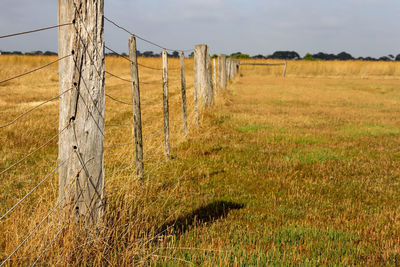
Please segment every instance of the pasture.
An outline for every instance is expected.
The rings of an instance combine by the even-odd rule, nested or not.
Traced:
[[[163,158],[162,107],[162,73],[156,70],[140,69],[145,166],[149,170],[143,183],[134,180],[134,146],[112,146],[132,142],[132,107],[107,97],[105,142],[109,149],[105,149],[106,193],[119,190],[108,197],[104,225],[97,237],[74,234],[78,226],[73,223],[64,228],[50,247],[46,247],[61,226],[57,211],[9,262],[13,265],[31,264],[46,249],[38,264],[61,265],[204,265],[208,266],[287,265],[294,263],[301,265],[400,265],[400,162],[400,62],[359,62],[289,61],[286,78],[281,77],[281,67],[243,66],[237,76],[210,109],[201,111],[200,127],[193,126],[193,60],[186,59],[186,76],[188,91],[189,132],[186,137],[182,131],[179,70],[179,59],[169,59],[172,160],[159,162]],[[58,101],[52,101],[11,126],[0,129],[0,172],[49,140],[49,145],[0,176],[0,216],[4,213],[57,166]],[[4,259],[46,215],[58,198],[58,176],[54,175],[0,223],[0,259]],[[5,124],[37,104],[58,95],[58,68],[54,66],[0,86],[0,125]],[[55,57],[0,56],[0,80],[53,61]],[[129,103],[131,99],[130,84],[106,74],[106,93],[116,99]],[[129,62],[109,56],[106,60],[106,70],[129,80]],[[140,58],[138,62],[151,66],[161,66],[161,58]],[[121,189],[130,179],[131,183]]]

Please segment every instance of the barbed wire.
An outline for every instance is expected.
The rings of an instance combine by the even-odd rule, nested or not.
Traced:
[[[50,66],[62,60],[71,56],[73,55],[71,54],[66,56],[65,56],[51,62],[47,64],[34,69],[21,74],[19,74],[13,77],[8,78],[4,80],[0,81],[0,84],[5,83],[12,80],[22,77],[27,75],[45,68]]]
[[[146,136],[144,136],[143,141],[151,139],[149,138],[163,131],[164,129],[162,128],[160,129],[159,129],[155,131],[154,131],[148,135]]]
[[[8,123],[4,124],[5,125],[0,125],[0,129],[5,128],[12,125],[13,124],[17,122],[17,121],[33,111],[44,105],[57,99],[66,93],[72,90],[72,88],[62,93],[57,96],[45,101],[38,105],[25,112],[18,116],[14,119]]]
[[[70,219],[68,222],[63,225],[50,242],[39,255],[32,265],[31,266],[31,267],[36,266],[36,265],[40,259],[46,252],[50,247],[57,239],[58,237],[62,232],[65,228],[67,226],[70,224]]]
[[[107,46],[105,46],[106,49],[114,53],[118,56],[132,63],[132,61],[127,57],[117,52],[111,48]],[[162,68],[157,68],[148,66],[137,62],[137,65],[145,68],[153,70],[162,71]]]
[[[142,124],[146,124],[146,123],[154,121],[154,119],[158,118],[162,118],[163,116],[163,114],[158,114],[160,115],[153,116],[147,119],[142,121]]]
[[[188,49],[184,50],[178,49],[173,49],[167,48],[163,46],[151,41],[144,38],[138,35],[133,33],[125,28],[117,24],[117,23],[105,16],[104,15],[104,19],[112,24],[118,28],[139,39],[150,44],[162,49],[164,49],[168,51],[172,51],[173,52],[178,51],[189,52],[194,50],[192,49]]]
[[[130,142],[128,143],[120,144],[109,146],[105,146],[104,149],[110,149],[120,147],[131,145],[135,143],[136,142]]]
[[[116,75],[108,71],[105,71],[105,73],[111,75],[113,77],[129,83],[132,83],[132,80],[129,80]]]
[[[105,95],[112,100],[119,103],[131,106],[134,104],[127,102],[117,99],[110,95],[106,93]]]
[[[129,83],[131,83],[134,81],[126,79],[119,76],[108,71],[105,71],[106,74],[108,74],[113,77]],[[143,84],[150,85],[154,83],[148,82],[139,81],[139,84]]]
[[[62,134],[70,125],[69,123],[68,125],[51,138],[46,142],[42,145],[27,155],[18,161],[13,164],[2,171],[1,170],[0,175],[4,174],[6,172],[12,168],[19,164],[34,154],[42,148],[46,146],[56,138]]]
[[[1,34],[0,39],[5,38],[13,37],[15,36],[28,34],[38,32],[62,27],[71,25],[74,23],[64,23],[66,24],[62,24],[40,28],[33,30],[26,31],[22,32],[16,33],[6,35],[2,35]]]
[[[68,162],[71,157],[72,153],[63,163],[59,165],[50,173],[42,180],[40,181],[38,185],[37,185],[22,198],[10,209],[0,217],[0,221],[2,220],[9,214],[18,206],[29,196],[35,191],[46,181],[60,168]]]
[[[12,256],[26,243],[29,239],[39,228],[53,213],[64,200],[66,199],[67,195],[68,194],[64,194],[64,197],[57,202],[56,204],[49,212],[36,226],[26,237],[17,247],[0,265],[0,267],[5,265]],[[74,182],[70,185],[74,184],[76,180],[74,180]]]

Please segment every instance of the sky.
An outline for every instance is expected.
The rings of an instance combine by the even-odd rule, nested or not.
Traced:
[[[105,15],[136,34],[155,42],[164,47],[180,50],[192,49],[196,44],[208,44],[212,54],[241,52],[252,55],[268,55],[279,50],[297,51],[302,57],[307,53],[327,52],[336,54],[345,51],[356,57],[363,56],[371,56],[376,57],[400,54],[400,39],[399,28],[400,0],[395,0],[105,0]],[[57,24],[57,0],[0,0],[0,35],[23,31]],[[57,29],[11,38],[0,39],[0,50],[9,51],[17,50],[26,52],[38,50],[57,51]],[[120,52],[127,52],[129,35],[105,21],[105,39],[106,45]],[[141,52],[150,50],[158,53],[160,49],[138,40],[138,48]]]

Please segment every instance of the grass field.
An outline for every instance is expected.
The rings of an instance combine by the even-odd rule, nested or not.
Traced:
[[[199,128],[190,123],[190,134],[182,135],[179,95],[179,71],[171,71],[172,119],[172,161],[158,163],[162,157],[162,134],[153,132],[161,127],[162,93],[161,72],[143,69],[141,73],[143,108],[144,131],[146,168],[152,170],[143,184],[133,182],[108,198],[104,227],[97,236],[74,235],[76,225],[69,224],[40,260],[39,264],[56,265],[171,265],[242,266],[273,265],[400,265],[400,194],[400,119],[400,64],[393,62],[311,62],[289,62],[286,79],[281,77],[282,69],[278,67],[243,66],[239,74],[211,109],[203,112]],[[58,105],[54,102],[42,107],[12,126],[0,130],[0,172],[57,133]],[[0,259],[4,259],[42,219],[53,206],[59,192],[55,174],[0,224]],[[56,66],[0,86],[0,126],[36,104],[58,95],[58,74]],[[0,177],[0,215],[5,212],[57,165],[57,139],[51,144]],[[32,263],[61,227],[55,213],[11,260],[12,265]],[[48,62],[55,58],[0,56],[0,80]],[[125,146],[105,151],[106,172],[110,173],[133,161],[133,147]],[[123,124],[131,121],[131,107],[106,99],[106,125]],[[105,92],[123,101],[130,101],[130,85],[107,75]],[[110,127],[106,128],[106,146],[130,142],[132,138],[131,127]],[[107,193],[133,179],[131,167],[106,177]],[[107,58],[106,70],[129,79],[129,66],[123,59]],[[189,114],[193,112],[193,62],[187,60]],[[148,66],[160,66],[162,59],[139,59]],[[170,60],[170,68],[178,67],[178,60]]]

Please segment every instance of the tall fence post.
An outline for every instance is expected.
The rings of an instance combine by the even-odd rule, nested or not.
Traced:
[[[104,0],[93,1],[85,0],[79,1],[79,5],[71,0],[58,0],[58,24],[73,23],[71,26],[59,28],[59,57],[71,56],[59,62],[59,80],[61,96],[59,106],[59,152],[58,159],[60,164],[59,171],[59,202],[67,201],[64,207],[69,207],[74,213],[78,221],[84,223],[100,223],[104,210],[105,199],[104,192],[104,126],[105,104],[105,77],[104,54]]]
[[[135,156],[136,172],[138,179],[142,180],[144,177],[143,151],[142,127],[141,116],[140,90],[139,78],[137,62],[136,38],[132,35],[129,40],[129,46],[130,66],[132,85],[132,92],[133,114],[133,130],[135,146]]]
[[[217,87],[217,80],[216,65],[216,58],[214,58],[213,61],[213,90],[214,96],[216,96],[218,92],[216,91],[218,90]]]
[[[211,105],[213,97],[212,91],[211,74],[210,76],[211,70],[211,64],[208,45],[196,45],[194,49],[194,81],[195,95],[197,95],[197,102],[200,102],[200,106],[205,106],[207,107]]]
[[[184,62],[185,58],[184,53],[182,50],[180,53],[180,62],[181,82],[181,87],[182,105],[182,109],[183,125],[183,129],[186,136],[187,133],[187,115],[186,96],[186,87],[185,68]]]
[[[167,52],[164,48],[162,54],[162,62],[163,68],[162,66],[163,74],[163,102],[164,124],[164,136],[165,154],[168,159],[170,158],[170,153],[169,132],[169,105],[168,78],[168,56]]]
[[[283,74],[282,74],[284,78],[286,76],[287,64],[287,60],[285,60]]]
[[[228,69],[228,80],[231,81],[232,77],[232,58],[228,58],[227,63],[228,61],[227,71]]]
[[[219,55],[218,59],[219,59],[219,80],[219,85],[221,89],[221,90],[226,89],[227,83],[227,74],[226,67],[227,63],[226,62],[227,60],[226,55]]]

